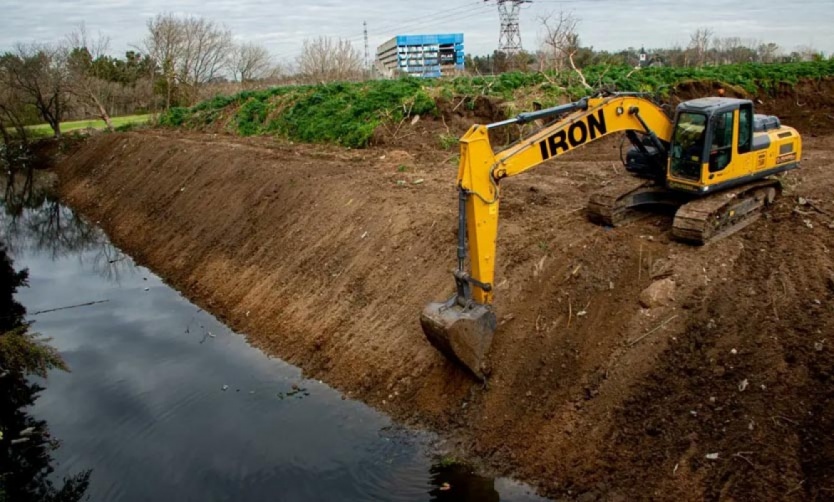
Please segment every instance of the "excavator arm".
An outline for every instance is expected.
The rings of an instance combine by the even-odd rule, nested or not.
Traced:
[[[631,131],[645,134],[658,150],[663,152],[671,139],[673,124],[664,111],[651,101],[634,94],[614,94],[609,96],[588,98],[552,108],[523,114],[508,120],[488,125],[474,125],[461,139],[461,156],[458,173],[459,202],[457,268],[454,273],[457,292],[445,302],[428,304],[421,315],[421,325],[429,341],[448,357],[460,363],[479,378],[485,378],[485,361],[497,324],[492,306],[501,179],[523,173],[552,158],[616,132]],[[489,129],[566,115],[499,153],[494,153],[489,140]]]

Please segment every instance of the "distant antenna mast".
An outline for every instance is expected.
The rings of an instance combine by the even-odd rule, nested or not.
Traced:
[[[367,22],[363,20],[364,38],[364,51],[365,49],[364,57],[364,64],[366,73],[366,77],[370,77],[370,67],[369,46],[368,37]]]
[[[519,14],[522,3],[531,3],[533,0],[497,0],[498,9],[501,25],[501,30],[499,36],[498,50],[509,55],[514,55],[523,51],[519,25]],[[484,0],[487,2],[491,0]]]

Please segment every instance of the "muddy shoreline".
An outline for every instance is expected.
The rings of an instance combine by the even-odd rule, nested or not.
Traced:
[[[530,482],[552,497],[625,500],[650,494],[677,500],[782,498],[799,500],[823,497],[834,481],[826,467],[834,458],[834,446],[829,437],[834,418],[831,382],[834,354],[826,341],[820,351],[814,345],[834,329],[834,270],[832,229],[834,136],[807,137],[802,169],[786,177],[786,195],[766,221],[707,248],[693,248],[669,241],[669,216],[655,215],[615,232],[589,224],[581,210],[589,193],[603,185],[624,181],[613,140],[597,143],[504,185],[497,277],[497,306],[501,325],[494,344],[488,390],[441,358],[423,338],[417,317],[423,304],[451,293],[455,245],[454,163],[446,152],[373,149],[358,151],[211,135],[147,132],[93,136],[58,168],[63,199],[104,228],[115,243],[260,348],[302,368],[306,373],[407,423],[435,430],[457,443],[459,450],[495,473]],[[639,304],[640,293],[659,278],[675,281],[674,301],[648,309]],[[796,206],[799,195],[813,202],[822,212]],[[740,393],[739,382],[746,379],[753,386]],[[705,459],[718,451],[720,462]]]

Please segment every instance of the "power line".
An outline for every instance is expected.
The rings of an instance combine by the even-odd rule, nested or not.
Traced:
[[[380,33],[389,32],[401,32],[405,29],[410,29],[410,26],[421,25],[427,21],[441,19],[447,19],[461,15],[473,9],[479,9],[485,7],[481,2],[460,5],[428,14],[419,16],[404,20],[403,24],[388,24],[381,27],[375,27],[371,21],[371,26],[374,32]],[[360,33],[353,32],[345,35],[333,35],[349,41],[358,41],[364,36]]]
[[[480,4],[476,7],[469,7],[468,5],[466,10],[473,10],[469,15],[465,15],[466,11],[455,13],[448,11],[440,15],[434,15],[429,19],[421,21],[411,20],[403,25],[391,26],[386,29],[374,29],[373,31],[377,33],[383,33],[387,32],[391,33],[402,34],[408,31],[412,31],[416,28],[426,26],[430,23],[435,24],[439,22],[447,21],[452,19],[459,20],[467,19],[477,15],[485,13],[492,9],[485,5]]]
[[[474,3],[470,3],[445,10],[409,19],[404,25],[384,25],[376,30],[380,32],[392,31],[396,30],[401,31],[402,27],[411,25],[416,23],[419,24],[427,20],[434,20],[442,16],[448,16],[449,14],[456,13],[462,14],[472,9],[477,9],[483,7],[483,3],[478,2]]]
[[[463,20],[470,19],[476,16],[483,15],[491,12],[492,8],[488,5],[480,4],[473,5],[459,6],[427,16],[422,16],[419,18],[415,18],[404,24],[398,26],[390,25],[388,31],[401,34],[407,31],[415,31],[416,28],[425,27],[438,23],[453,20]],[[275,58],[282,59],[294,55],[298,51],[286,51],[274,55]],[[364,34],[349,38],[339,37],[352,43],[357,42],[362,42],[364,39]],[[372,30],[375,32],[383,32],[383,30]],[[465,10],[457,13],[461,8],[465,8]],[[421,21],[416,20],[421,18],[428,18]],[[467,16],[466,11],[472,11]]]

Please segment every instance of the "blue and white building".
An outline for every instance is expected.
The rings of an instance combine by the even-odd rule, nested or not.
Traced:
[[[375,67],[384,77],[393,78],[402,74],[406,74],[417,77],[439,77],[453,74],[464,69],[464,49],[462,33],[448,34],[401,35],[395,37],[377,47]]]

